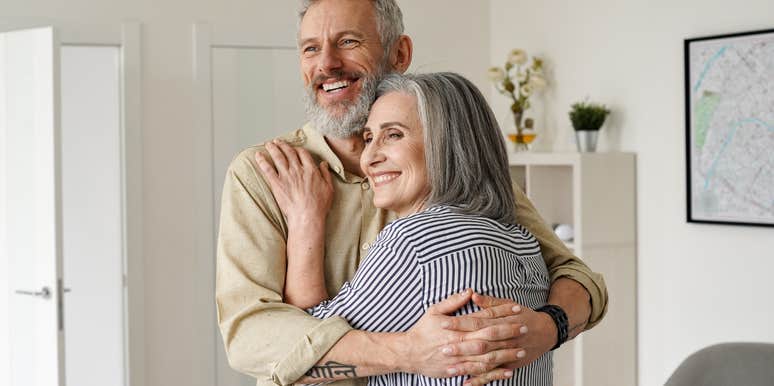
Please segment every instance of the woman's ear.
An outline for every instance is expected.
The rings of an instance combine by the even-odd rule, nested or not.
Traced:
[[[413,43],[410,37],[406,35],[401,35],[396,42],[392,51],[391,52],[390,63],[393,70],[399,73],[404,73],[409,67],[411,63],[413,51]]]

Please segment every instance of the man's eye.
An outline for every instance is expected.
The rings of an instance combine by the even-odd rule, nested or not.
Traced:
[[[341,42],[343,46],[352,46],[357,44],[358,42],[357,40],[351,39],[345,39]]]
[[[364,139],[364,143],[367,144],[371,143],[372,141],[372,137],[367,137],[365,138]]]
[[[303,52],[306,53],[316,52],[317,51],[317,47],[313,46],[310,46],[303,48]]]

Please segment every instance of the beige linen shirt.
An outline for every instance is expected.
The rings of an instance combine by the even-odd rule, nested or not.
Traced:
[[[235,370],[257,377],[257,385],[292,384],[319,360],[351,328],[343,318],[316,319],[299,308],[283,303],[283,290],[285,281],[287,225],[270,189],[261,176],[254,158],[256,151],[265,151],[261,144],[246,149],[235,157],[228,169],[223,190],[217,256],[216,299],[219,325],[230,364]],[[373,207],[373,192],[367,180],[345,171],[341,161],[329,147],[321,134],[308,124],[280,138],[295,146],[305,147],[318,161],[326,160],[333,172],[334,200],[327,218],[325,241],[325,276],[328,293],[333,297],[345,282],[352,278],[361,259],[365,257],[370,244],[385,225],[395,218],[394,213]],[[587,289],[591,297],[592,310],[588,329],[600,321],[607,309],[607,292],[602,276],[591,271],[581,260],[574,256],[544,223],[522,191],[516,187],[517,218],[519,222],[533,233],[541,245],[541,250],[552,279],[567,277],[577,281]],[[364,379],[340,381],[336,385],[364,384]]]

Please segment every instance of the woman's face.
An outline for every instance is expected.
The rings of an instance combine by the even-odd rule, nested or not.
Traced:
[[[415,97],[401,92],[391,92],[378,98],[372,106],[363,134],[365,145],[360,161],[361,167],[369,179],[374,191],[374,203],[376,207],[392,210],[402,217],[421,210],[429,191],[429,184],[425,162],[423,128],[421,124],[417,108],[417,101]]]

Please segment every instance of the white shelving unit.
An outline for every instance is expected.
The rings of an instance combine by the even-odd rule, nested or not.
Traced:
[[[636,364],[636,198],[635,155],[631,153],[544,153],[522,152],[509,155],[512,177],[525,191],[548,224],[570,224],[574,230],[574,239],[566,245],[594,270],[604,275],[609,295],[608,313],[599,325],[560,348],[554,355],[554,385],[559,386],[604,386],[637,385]]]

